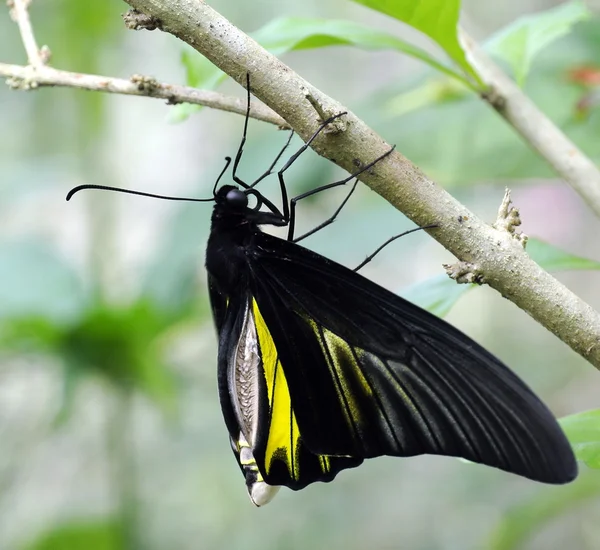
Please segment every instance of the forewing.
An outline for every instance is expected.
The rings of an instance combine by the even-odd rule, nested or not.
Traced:
[[[408,456],[428,453],[461,457],[547,483],[563,483],[575,478],[577,466],[568,442],[550,411],[521,380],[496,358],[454,327],[342,266],[292,243],[261,233],[251,263],[253,294],[279,354],[278,358],[286,379],[299,430],[308,449],[318,455],[366,458],[382,455]]]

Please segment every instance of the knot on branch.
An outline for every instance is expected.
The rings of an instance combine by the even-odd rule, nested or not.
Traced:
[[[512,205],[510,191],[507,187],[502,202],[499,208],[497,218],[493,225],[495,229],[502,231],[508,234],[525,248],[528,238],[523,232],[518,233],[515,228],[521,225],[520,213],[518,209]]]
[[[9,11],[9,15],[13,21],[17,22],[17,15],[15,10],[14,1],[12,0],[7,0],[6,3]]]
[[[136,9],[131,9],[122,15],[126,27],[131,30],[146,30],[153,31],[151,30],[161,29],[161,22],[158,18],[144,14]]]
[[[303,92],[305,97],[316,112],[321,122],[325,121],[338,113],[328,111],[322,104],[308,89],[304,89]],[[323,135],[332,134],[334,135],[340,133],[345,132],[347,128],[347,124],[343,116],[332,121],[323,131]]]
[[[50,49],[47,45],[43,45],[40,49],[39,52],[40,60],[43,65],[47,65],[51,59],[52,53]]]
[[[135,84],[138,90],[143,93],[150,94],[157,90],[160,86],[157,80],[152,77],[136,74],[135,74],[130,77],[130,81]]]
[[[15,90],[29,91],[38,87],[38,83],[34,80],[27,79],[17,76],[13,76],[6,79],[6,84],[10,89]]]
[[[9,88],[14,90],[29,91],[37,89],[40,85],[34,66],[28,66],[23,68],[24,70],[22,74],[18,75],[13,75],[6,79],[6,84]]]
[[[490,104],[497,112],[501,113],[505,110],[507,102],[506,97],[499,92],[494,86],[489,86],[488,88],[480,93],[481,98]]]
[[[460,261],[454,264],[443,264],[444,269],[450,278],[456,280],[457,283],[462,284],[477,284],[481,285],[485,282],[483,273],[477,265],[469,262]]]

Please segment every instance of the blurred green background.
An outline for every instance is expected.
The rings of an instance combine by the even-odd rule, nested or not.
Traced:
[[[153,193],[207,197],[226,156],[235,153],[244,120],[240,116],[205,109],[176,125],[174,109],[157,100],[48,88],[27,94],[0,88],[0,539],[0,550],[259,549],[398,549],[427,550],[600,548],[600,473],[582,466],[581,478],[567,487],[550,487],[450,458],[375,459],[342,474],[331,484],[315,484],[298,493],[282,490],[274,502],[259,510],[251,504],[228,442],[216,391],[216,339],[207,302],[203,258],[211,205],[175,203],[99,192],[84,192],[65,203],[66,191],[81,183],[116,185]],[[557,178],[483,102],[461,92],[421,63],[392,51],[370,51],[343,46],[287,53],[283,60],[322,91],[340,100],[483,219],[493,221],[506,185],[523,217],[523,231],[578,256],[600,261],[596,219],[573,191]],[[39,42],[50,46],[54,67],[126,78],[137,72],[166,82],[186,83],[180,54],[191,51],[168,34],[126,31],[119,16],[128,6],[118,1],[45,0],[33,2],[32,17]],[[505,361],[529,383],[559,417],[599,406],[600,376],[587,363],[513,305],[488,288],[476,288],[453,306],[447,318]],[[526,81],[524,91],[596,161],[600,159],[600,109],[581,107],[591,90],[575,71],[582,68],[600,69],[600,21],[596,15],[542,51]],[[412,226],[402,215],[361,184],[337,222],[305,242],[307,246],[351,267],[357,264],[389,236]],[[278,16],[334,18],[360,22],[411,41],[444,59],[439,49],[413,29],[346,0],[261,0],[250,3],[216,0],[210,4],[246,32],[254,32]],[[443,262],[453,262],[451,255],[422,233],[395,242],[364,269],[364,274],[385,286],[431,305],[441,298],[436,290]],[[551,8],[560,2],[533,0],[499,2],[469,0],[463,5],[463,21],[473,36],[482,41],[523,14]],[[263,172],[287,136],[266,124],[252,121],[241,173],[248,180]],[[309,150],[287,174],[292,195],[344,176],[340,171]],[[599,271],[566,269],[555,275],[596,309],[600,303]],[[308,229],[331,214],[345,193],[335,190],[301,204],[299,227]],[[0,7],[0,62],[26,63],[17,27]],[[238,85],[226,80],[223,92],[244,96]],[[277,198],[276,181],[266,181],[261,191]]]

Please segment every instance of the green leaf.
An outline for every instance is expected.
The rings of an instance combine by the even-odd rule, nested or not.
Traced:
[[[494,34],[486,43],[486,49],[491,53],[507,61],[514,73],[517,83],[522,87],[536,55],[552,42],[568,33],[575,24],[590,17],[590,13],[583,2],[579,0],[574,0],[537,14],[521,17],[507,27]]]
[[[401,292],[403,297],[421,307],[441,317],[445,316],[462,295],[476,286],[472,284],[459,284],[445,274],[440,274],[421,282],[412,285]]]
[[[181,60],[186,72],[186,84],[189,86],[206,90],[211,90],[216,88],[223,81],[227,78],[226,74],[211,63],[208,59],[201,55],[190,47],[182,52],[181,56]],[[202,109],[201,105],[186,103],[182,103],[172,107],[169,113],[168,121],[174,123],[181,122],[186,119],[192,114]]]
[[[22,547],[25,550],[123,550],[124,546],[123,542],[122,529],[117,521],[107,519],[101,520],[75,521],[55,527],[49,531],[40,535],[37,539]]]
[[[585,463],[589,468],[600,469],[600,410],[591,410],[568,416],[563,418],[559,421],[572,446],[577,458]]]
[[[395,50],[419,59],[437,70],[456,79],[470,87],[469,82],[460,74],[439,62],[425,51],[387,33],[351,21],[308,18],[287,17],[275,19],[250,35],[273,55],[280,56],[291,51],[346,45],[369,50]],[[227,76],[204,57],[190,49],[183,52],[181,59],[186,71],[186,81],[189,86],[206,89],[215,89]],[[169,119],[173,122],[180,122],[203,107],[197,105],[181,104],[175,106],[171,111]]]
[[[65,330],[61,323],[56,321],[49,317],[38,315],[31,315],[17,318],[4,320],[0,325],[0,346],[10,352],[17,353],[31,353],[52,354],[56,353],[60,350]]]
[[[354,1],[399,20],[426,34],[443,48],[446,53],[466,74],[471,76],[479,85],[483,85],[478,75],[468,62],[458,38],[458,26],[460,11],[460,0],[421,0],[417,2],[413,0],[354,0]]]
[[[368,50],[395,50],[416,58],[443,72],[468,84],[462,76],[439,62],[425,51],[406,42],[392,35],[355,22],[340,20],[333,20],[313,18],[301,18],[292,17],[275,19],[252,35],[260,44],[273,54],[279,56],[293,50],[301,50],[340,45],[348,45]]]
[[[206,58],[190,48],[182,52],[181,57],[181,61],[186,71],[186,81],[189,86],[201,88],[211,88],[216,86],[221,80],[224,73],[214,65]]]
[[[600,270],[600,262],[573,255],[539,239],[533,238],[529,238],[526,249],[531,258],[548,271],[571,270]]]
[[[479,546],[491,550],[514,550],[524,548],[523,543],[532,536],[538,533],[544,524],[548,524],[553,520],[563,514],[572,510],[578,505],[600,494],[600,475],[593,471],[582,472],[576,481],[563,487],[546,488],[533,498],[525,501],[510,510],[501,520],[493,531],[488,540]]]

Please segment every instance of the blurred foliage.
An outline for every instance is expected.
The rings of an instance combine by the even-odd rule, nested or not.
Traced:
[[[600,495],[600,477],[593,472],[585,471],[580,474],[578,482],[553,491],[546,495],[543,499],[537,498],[527,499],[519,505],[513,508],[499,523],[492,533],[485,548],[491,550],[515,550],[523,547],[523,543],[541,529],[542,526],[554,520],[562,514],[575,510],[587,501]]]
[[[440,65],[432,58],[392,35],[357,23],[294,18],[274,20],[252,35],[257,41],[277,55],[296,50],[346,44],[365,49],[395,49],[423,60],[437,69],[438,73],[420,77],[418,81],[407,82],[402,92],[379,92],[393,97],[377,97],[372,103],[382,105],[379,127],[396,142],[405,155],[442,183],[464,185],[490,177],[517,179],[548,176],[552,171],[534,151],[524,147],[515,132],[474,94],[454,79],[439,76]],[[600,44],[597,20],[577,26],[577,32],[571,34],[552,50],[551,44],[572,29],[575,24],[589,17],[589,13],[579,0],[574,0],[551,10],[530,16],[497,32],[486,44],[491,53],[507,60],[522,82],[537,59],[537,74],[525,92],[594,160],[600,160],[594,139],[600,134],[600,114],[581,119],[578,103],[581,95],[579,84],[567,77],[575,67],[572,55],[565,55],[565,51],[577,52],[577,66],[596,63]],[[451,57],[457,40],[454,9],[446,2],[447,10],[428,11],[429,18],[421,22],[423,27],[429,29]],[[224,75],[204,58],[191,50],[186,50],[183,56],[188,85],[213,88],[224,79]],[[389,2],[375,0],[364,3],[400,18],[405,9],[409,10],[411,2]],[[172,120],[182,120],[201,107],[186,104],[173,107]],[[450,129],[440,133],[440,126]],[[420,2],[418,6],[426,6],[429,2]],[[476,120],[476,125],[464,124]]]
[[[76,521],[57,527],[46,533],[42,533],[35,541],[24,546],[22,550],[125,550],[122,540],[120,527],[118,522],[106,518],[94,521]]]
[[[115,24],[122,10],[122,4],[117,0],[105,0],[101,2],[82,2],[78,0],[56,0],[51,3],[45,2],[32,2],[32,16],[36,22],[38,15],[45,20],[44,33],[39,38],[46,44],[51,45],[52,64],[71,71],[102,74],[106,68],[107,52],[119,47],[122,35]],[[64,89],[60,101],[69,105],[69,115],[61,122],[73,127],[69,147],[80,148],[79,154],[83,157],[87,150],[84,145],[90,140],[90,128],[99,133],[102,132],[106,123],[106,94],[92,94],[74,90]],[[39,104],[37,115],[39,121],[52,119],[56,114],[50,97],[41,93],[36,100]],[[88,163],[95,157],[91,154],[85,158]],[[57,127],[52,124],[42,124],[41,127]],[[42,143],[45,145],[53,140],[47,139]]]
[[[3,283],[0,287],[0,301],[2,305],[0,312],[0,320],[12,319],[27,315],[46,319],[48,323],[65,323],[80,316],[87,300],[86,293],[81,281],[67,263],[46,245],[32,238],[0,243],[0,278]]]
[[[599,472],[584,467],[579,481],[561,488],[535,487],[529,482],[454,461],[380,460],[341,477],[332,486],[318,485],[296,494],[281,492],[277,504],[257,513],[247,501],[242,480],[228,451],[227,437],[214,396],[215,351],[206,292],[199,292],[201,247],[208,233],[207,211],[188,204],[175,208],[158,233],[139,241],[148,252],[136,274],[136,285],[113,294],[101,270],[120,261],[116,254],[134,221],[132,214],[114,235],[108,229],[117,219],[115,203],[94,199],[85,213],[91,252],[100,256],[97,264],[80,260],[81,253],[63,246],[80,236],[71,228],[62,242],[53,228],[61,225],[60,210],[42,187],[51,188],[51,197],[62,195],[53,184],[133,178],[146,167],[142,180],[157,171],[157,160],[114,159],[117,148],[144,141],[138,126],[117,143],[106,138],[112,125],[117,137],[126,132],[119,121],[143,101],[135,98],[115,113],[107,95],[70,90],[48,90],[19,97],[20,109],[7,109],[5,119],[18,127],[4,146],[7,185],[1,187],[5,228],[0,236],[0,432],[5,450],[0,457],[0,487],[16,487],[0,493],[0,550],[4,550],[2,527],[17,525],[20,535],[10,534],[21,550],[132,550],[136,548],[337,548],[488,549],[542,548],[531,540],[600,494]],[[242,26],[273,53],[315,67],[335,81],[339,50],[353,59],[344,70],[363,95],[354,108],[431,176],[469,198],[475,183],[549,176],[550,170],[473,91],[478,79],[457,41],[459,0],[330,2],[336,19],[318,11],[330,3],[277,3],[273,20],[251,17]],[[600,24],[579,1],[571,1],[519,19],[496,32],[487,42],[488,51],[507,64],[527,93],[592,158],[599,161],[600,114],[596,97]],[[55,67],[106,75],[132,71],[128,64],[173,65],[174,50],[154,45],[136,56],[137,48],[158,35],[124,33],[119,18],[125,6],[116,0],[88,3],[77,0],[55,0],[32,3],[32,17],[40,42],[50,45]],[[350,262],[408,223],[368,192],[359,190],[334,226],[311,239],[311,249]],[[441,274],[404,289],[401,294],[443,317],[473,285],[459,285]],[[590,468],[599,468],[600,422],[597,409],[561,420],[579,458]],[[526,247],[533,259],[552,271],[599,270],[599,261],[532,238]],[[332,165],[308,155],[290,170],[291,191],[299,193],[336,178]],[[253,124],[242,167],[260,173],[266,151],[277,151],[285,137]],[[227,77],[189,47],[181,55],[188,85],[214,89]],[[420,74],[387,80],[379,77],[365,87],[365,60],[376,59],[381,74],[408,55],[424,63]],[[343,191],[302,203],[309,227],[333,212]],[[47,203],[31,217],[31,234],[21,236],[11,223],[11,207],[21,208],[41,195]],[[402,244],[398,272],[387,274],[398,290],[402,274],[425,258],[409,238]],[[57,406],[44,408],[41,390],[34,384],[37,366],[61,387]],[[408,41],[399,20],[433,40],[446,55],[432,54],[429,46]],[[25,429],[37,406],[50,426],[48,432]],[[177,414],[176,433],[159,428],[149,419]],[[202,155],[194,167],[203,177],[221,163],[221,153],[210,167]],[[198,108],[181,104],[171,109],[171,118],[181,120]],[[566,208],[560,221],[566,234],[577,220]],[[19,454],[16,436],[35,438],[35,444]],[[214,127],[202,148],[231,131]],[[106,423],[94,430],[88,411],[98,411]],[[178,165],[170,163],[160,177],[176,180]],[[573,358],[556,353],[563,372],[570,369]],[[388,26],[374,24],[374,11],[390,16]],[[201,197],[213,186],[192,177]],[[28,138],[25,112],[33,111],[33,133]],[[566,374],[544,369],[544,377],[560,380]],[[56,493],[78,495],[67,502],[52,500]],[[242,6],[223,0],[220,7],[240,11]],[[204,349],[203,331],[211,335],[211,349]],[[577,538],[567,529],[565,547]],[[33,501],[24,500],[35,483]],[[36,478],[34,459],[43,464]],[[252,12],[269,11],[258,3]],[[0,30],[15,31],[9,21]],[[483,325],[486,318],[469,311]],[[85,465],[70,462],[81,455]],[[42,223],[46,214],[56,225]],[[597,548],[598,536],[586,548]],[[0,32],[0,48],[8,34]]]
[[[519,85],[523,85],[532,65],[534,58],[546,47],[552,42],[569,33],[574,24],[589,18],[590,12],[582,1],[575,0],[571,2],[567,2],[545,12],[520,18],[506,28],[494,35],[487,43],[487,48],[489,52],[505,60],[510,66]]]
[[[45,284],[41,286],[22,279],[19,286],[14,283],[6,288],[11,294],[13,314],[5,317],[0,327],[0,343],[7,352],[25,354],[49,354],[60,360],[65,369],[65,386],[64,405],[60,415],[62,419],[70,409],[79,380],[88,376],[98,376],[120,391],[128,392],[139,389],[167,411],[173,412],[175,401],[173,381],[168,372],[168,368],[161,360],[160,337],[188,315],[188,308],[168,312],[159,308],[149,297],[142,297],[125,305],[110,304],[97,297],[84,296],[78,308],[78,314],[75,318],[54,317],[46,313],[45,299],[34,302],[41,309],[33,310],[30,289],[42,290],[55,300],[59,296]],[[75,289],[81,286],[74,283],[71,271],[46,249],[37,249],[46,265],[36,264],[45,271],[25,270],[21,272],[45,276],[54,275],[49,279],[57,289]],[[0,257],[0,266],[22,267],[14,257],[4,258]],[[35,260],[29,255],[28,262]],[[62,306],[54,311],[65,310]],[[49,264],[54,270],[46,269]]]

